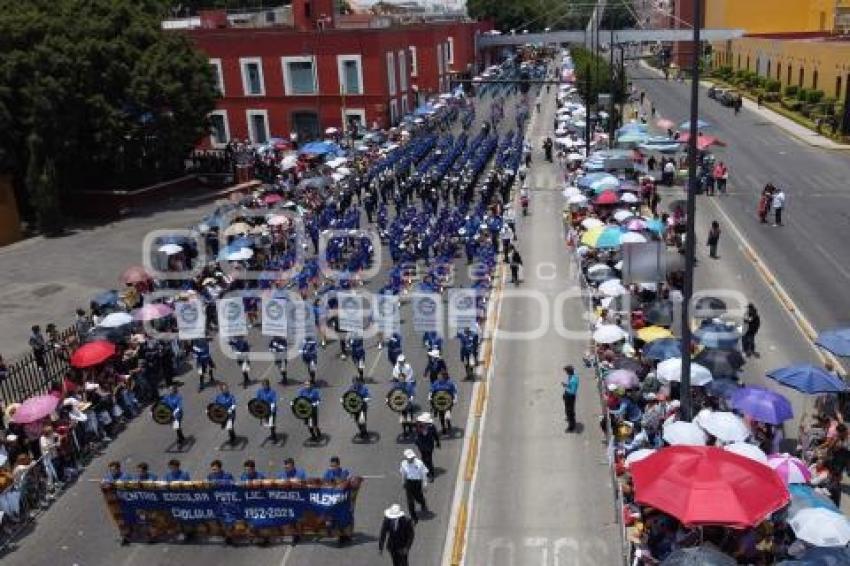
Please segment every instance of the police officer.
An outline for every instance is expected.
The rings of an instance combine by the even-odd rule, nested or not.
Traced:
[[[447,371],[447,367],[445,361],[441,358],[441,353],[439,349],[433,349],[428,352],[428,360],[424,374],[424,376],[427,376],[432,384],[438,379],[442,372]]]
[[[215,365],[211,355],[208,340],[204,338],[198,338],[193,341],[192,346],[192,351],[195,357],[197,371],[199,378],[199,387],[198,391],[201,392],[204,388],[204,376],[208,374],[211,385],[215,382],[213,372]]]
[[[312,440],[317,441],[321,440],[322,436],[318,423],[318,410],[321,399],[320,393],[312,381],[308,381],[302,389],[298,391],[298,396],[308,398],[312,405],[312,410],[310,416],[305,421]]]
[[[423,463],[427,466],[429,479],[433,480],[434,476],[433,454],[434,448],[441,448],[441,442],[432,418],[430,413],[425,412],[417,417],[415,443],[420,453]]]
[[[478,364],[479,344],[479,335],[470,327],[465,327],[458,335],[460,342],[460,356],[462,364],[466,367],[466,379],[472,379],[475,366]]]
[[[249,481],[261,480],[266,479],[266,476],[262,473],[256,470],[256,464],[254,460],[248,458],[243,464],[243,471],[240,477],[240,481],[244,482]]]
[[[262,386],[258,389],[255,398],[265,402],[269,404],[271,411],[266,423],[262,423],[270,429],[270,433],[269,437],[273,442],[277,442],[276,427],[276,412],[278,396],[276,391],[270,387],[270,382],[267,378],[262,381]]]
[[[429,402],[437,391],[447,391],[452,395],[453,401],[453,405],[457,400],[457,388],[455,384],[449,376],[447,371],[443,370],[438,380],[431,384],[429,396]],[[448,434],[452,433],[451,414],[450,410],[446,411],[437,411],[441,426],[442,434]]]
[[[227,420],[221,426],[228,431],[228,443],[232,446],[236,444],[235,424],[236,398],[229,391],[228,385],[222,382],[219,386],[219,392],[214,399],[214,403],[224,406],[228,412]]]
[[[315,383],[318,352],[318,344],[315,338],[311,336],[306,336],[300,350],[301,357],[308,370],[310,385]]]
[[[363,337],[359,332],[352,332],[348,338],[349,348],[353,362],[357,370],[360,380],[364,381],[365,359],[366,355]]]
[[[182,420],[184,415],[183,410],[183,400],[176,385],[172,385],[169,392],[161,398],[162,402],[171,408],[173,421],[172,425],[176,433],[178,446],[182,447],[185,442],[185,437],[182,430]]]
[[[279,382],[282,386],[288,384],[287,376],[288,364],[288,359],[287,355],[288,349],[288,343],[286,337],[280,336],[273,336],[269,343],[269,349],[272,353],[274,358],[274,362],[278,369],[281,377]]]
[[[368,403],[370,399],[370,393],[368,387],[360,380],[354,377],[351,384],[346,391],[355,391],[364,401],[361,411],[357,414],[353,415],[359,431],[359,436],[364,439],[368,439],[367,421]]]
[[[207,481],[222,484],[229,484],[234,482],[234,478],[232,474],[223,470],[222,463],[220,460],[216,459],[211,462],[210,467],[210,472],[207,476]]]
[[[428,482],[428,470],[422,461],[416,457],[415,451],[408,449],[404,453],[404,458],[400,465],[400,471],[406,496],[409,513],[414,523],[418,522],[418,518],[415,507],[416,502],[420,504],[422,512],[428,514],[429,512],[423,491]]]
[[[244,389],[251,385],[250,374],[250,363],[248,358],[250,353],[250,346],[243,336],[238,336],[230,339],[228,343],[236,352],[236,361],[241,370],[243,378],[242,385]]]

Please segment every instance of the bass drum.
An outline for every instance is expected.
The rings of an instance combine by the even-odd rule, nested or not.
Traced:
[[[405,412],[409,409],[411,402],[410,397],[403,387],[395,387],[387,393],[386,402],[388,407],[393,411],[399,413]]]
[[[291,409],[295,417],[301,420],[308,420],[313,414],[314,407],[310,399],[303,396],[299,396],[291,401]]]
[[[268,419],[272,414],[271,406],[266,400],[255,398],[248,402],[248,409],[250,414],[256,418],[262,420]]]
[[[342,395],[341,402],[343,409],[348,413],[356,416],[362,411],[366,403],[365,399],[356,391],[351,390]]]
[[[172,424],[174,417],[174,413],[172,408],[164,402],[160,401],[153,405],[151,411],[152,417],[154,422],[161,425],[168,425]]]
[[[452,409],[454,398],[450,392],[445,390],[438,390],[433,393],[431,397],[431,405],[434,410],[438,412],[444,413]]]
[[[224,425],[228,419],[228,410],[226,406],[216,403],[210,403],[207,408],[207,415],[210,421],[218,425]]]

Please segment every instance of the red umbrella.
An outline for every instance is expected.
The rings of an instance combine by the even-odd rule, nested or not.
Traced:
[[[697,138],[697,146],[698,150],[702,151],[714,145],[721,146],[725,145],[722,141],[715,137],[701,134],[699,134]],[[678,139],[679,142],[683,143],[687,143],[689,139],[689,133],[682,133]]]
[[[110,342],[103,340],[98,340],[83,345],[75,351],[71,357],[71,366],[78,368],[85,368],[92,367],[104,362],[116,354],[116,346]]]
[[[693,446],[671,446],[631,465],[636,502],[656,508],[676,518],[686,525],[721,525],[740,528],[752,527],[763,521],[766,517],[788,503],[790,499],[788,489],[774,471],[761,463],[717,447]]]
[[[17,409],[11,419],[14,423],[24,424],[33,423],[42,419],[51,414],[59,403],[59,399],[52,395],[41,395],[25,400]]]
[[[270,205],[274,204],[283,200],[283,198],[280,194],[271,193],[264,196],[263,200],[266,205]]]
[[[594,200],[594,204],[603,205],[610,205],[618,203],[620,199],[619,195],[615,191],[609,190],[605,190],[597,196]]]
[[[145,282],[152,280],[151,276],[144,267],[136,265],[137,266],[132,266],[125,270],[121,277],[121,282],[125,284],[135,284]]]

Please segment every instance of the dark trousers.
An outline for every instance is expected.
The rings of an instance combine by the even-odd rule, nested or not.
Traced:
[[[566,418],[568,422],[568,430],[573,431],[576,427],[576,417],[575,410],[576,396],[566,393],[563,396]]]
[[[409,514],[414,521],[418,521],[418,516],[415,507],[415,503],[419,503],[423,511],[427,511],[427,504],[424,497],[423,488],[423,484],[421,480],[417,480],[405,479],[404,486]]]
[[[409,566],[408,557],[408,553],[406,550],[396,549],[389,550],[393,566]]]
[[[511,282],[513,283],[517,283],[518,281],[519,265],[515,265],[513,263],[510,267],[511,275]]]
[[[424,450],[420,448],[421,460],[428,470],[429,476],[433,477],[434,473],[433,454],[433,450]]]
[[[782,224],[782,209],[783,208],[779,207],[774,209],[775,211],[775,224],[780,225]]]
[[[745,354],[753,354],[755,351],[755,333],[744,333],[742,337],[742,349]]]

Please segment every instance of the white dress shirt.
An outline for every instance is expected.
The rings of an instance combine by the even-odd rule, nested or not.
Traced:
[[[422,481],[424,487],[427,483],[427,478],[428,472],[427,468],[421,460],[417,458],[414,458],[412,463],[406,459],[401,462],[400,471],[404,480],[417,480]]]

